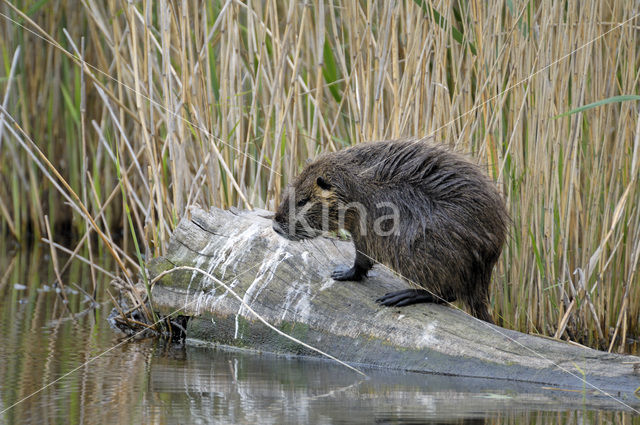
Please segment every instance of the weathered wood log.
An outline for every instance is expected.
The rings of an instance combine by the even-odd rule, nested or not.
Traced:
[[[389,291],[405,288],[409,285],[378,264],[364,282],[334,282],[329,275],[337,265],[350,265],[355,254],[351,242],[325,238],[296,242],[288,241],[273,232],[267,211],[226,211],[215,209],[208,212],[192,207],[174,233],[166,256],[153,260],[149,268],[152,277],[176,266],[190,266],[200,268],[226,283],[254,310],[279,329],[346,362],[410,371],[520,381],[559,387],[632,394],[640,385],[640,377],[634,369],[640,357],[611,354],[501,328],[478,320],[455,308],[441,305],[422,304],[401,308],[380,307],[373,300]],[[162,316],[181,309],[179,314],[189,316],[186,332],[188,339],[278,353],[317,356],[318,354],[270,330],[222,286],[200,273],[182,270],[164,275],[152,288],[154,307]]]

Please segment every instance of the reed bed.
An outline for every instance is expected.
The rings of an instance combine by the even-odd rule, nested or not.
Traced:
[[[357,1],[147,1],[1,1],[0,6],[0,161],[0,224],[4,232],[19,241],[49,236],[51,240],[73,233],[73,250],[99,266],[106,255],[114,260],[123,279],[131,283],[146,259],[163,253],[171,233],[189,204],[274,208],[283,188],[311,156],[369,140],[432,135],[442,142],[472,155],[501,186],[513,220],[510,238],[493,279],[492,298],[494,317],[505,327],[571,340],[608,350],[622,350],[638,335],[640,231],[638,164],[640,157],[640,119],[637,99],[640,73],[639,10],[626,0],[537,2],[520,0],[363,2]]]

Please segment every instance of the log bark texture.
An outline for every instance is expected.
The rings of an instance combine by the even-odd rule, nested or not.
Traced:
[[[353,264],[354,252],[351,242],[325,238],[292,243],[274,233],[268,211],[225,211],[213,208],[208,212],[193,206],[173,234],[166,256],[152,260],[149,269],[152,277],[175,266],[192,266],[205,270],[230,286],[258,313],[279,329],[352,365],[363,364],[408,371],[519,381],[570,389],[601,390],[637,401],[633,393],[640,385],[640,377],[636,369],[640,358],[606,353],[558,341],[509,330],[480,321],[450,306],[421,304],[400,308],[381,307],[373,301],[387,292],[408,287],[407,283],[378,264],[363,282],[335,282],[329,276],[336,266]],[[177,271],[161,277],[152,290],[154,307],[162,316],[175,312],[190,317],[186,331],[188,339],[278,353],[315,356],[319,354],[287,339],[265,326],[225,289],[198,272]]]

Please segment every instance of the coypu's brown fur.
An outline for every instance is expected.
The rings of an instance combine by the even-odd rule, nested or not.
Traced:
[[[384,264],[424,289],[409,289],[388,294],[378,300],[382,305],[401,306],[421,302],[448,302],[461,299],[478,319],[493,322],[488,309],[490,277],[505,241],[508,217],[502,198],[494,185],[478,168],[463,157],[427,140],[404,140],[365,143],[337,152],[322,155],[304,169],[285,193],[274,219],[274,230],[286,237],[297,240],[314,237],[326,231],[336,231],[341,226],[350,232],[356,249],[355,264],[350,268],[339,268],[331,276],[337,280],[361,280],[376,261]],[[386,230],[383,217],[391,213],[391,208],[378,208],[380,202],[391,202],[399,211],[397,231],[387,236],[376,234],[373,226]],[[295,220],[291,224],[290,213],[298,214],[309,224]],[[344,214],[343,225],[339,225],[340,214]]]

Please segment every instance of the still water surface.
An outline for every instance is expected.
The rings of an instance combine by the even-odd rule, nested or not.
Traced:
[[[529,423],[533,424],[640,423],[640,418],[621,410],[605,397],[546,390],[532,385],[364,369],[370,378],[364,379],[338,365],[323,360],[290,358],[188,344],[171,344],[154,340],[126,342],[109,327],[106,319],[111,308],[106,292],[109,277],[98,277],[95,297],[99,302],[97,306],[92,303],[93,284],[86,268],[74,265],[64,277],[72,317],[56,290],[51,287],[54,278],[47,255],[39,251],[6,254],[2,249],[0,258],[0,423],[104,424],[111,423],[205,424],[210,423],[284,424],[291,423]]]

